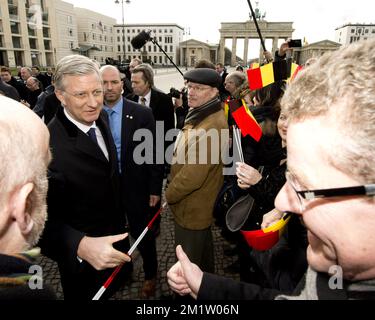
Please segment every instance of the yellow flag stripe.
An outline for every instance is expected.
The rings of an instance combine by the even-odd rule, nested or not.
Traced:
[[[228,121],[229,108],[229,104],[226,102],[224,106],[225,116]]]
[[[274,83],[275,80],[274,79],[273,64],[271,63],[265,65],[260,68],[262,78],[263,86],[264,87],[273,83]]]
[[[246,103],[244,99],[242,99],[242,103],[245,108],[247,114],[259,125],[253,115]]]
[[[288,78],[287,81],[288,82],[289,82],[291,78],[294,74],[299,65],[294,63],[292,63],[291,69],[291,73]]]

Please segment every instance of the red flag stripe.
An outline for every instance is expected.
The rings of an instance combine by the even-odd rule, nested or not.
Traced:
[[[255,68],[257,69],[251,69],[247,70],[248,79],[249,83],[250,90],[254,90],[259,89],[263,87],[262,77],[261,73],[260,68]]]
[[[253,136],[254,140],[259,141],[262,135],[262,131],[258,123],[251,118],[247,113],[244,107],[243,106],[234,112],[233,111],[232,115],[241,131],[244,138],[248,133],[252,138]]]

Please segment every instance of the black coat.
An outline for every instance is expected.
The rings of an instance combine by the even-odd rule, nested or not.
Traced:
[[[43,282],[41,288],[32,289],[29,285],[31,283],[35,285],[36,284],[35,279],[28,279],[29,276],[34,275],[34,272],[30,273],[31,267],[37,262],[24,255],[13,256],[2,254],[0,254],[0,301],[6,300],[14,302],[14,300],[56,300],[56,295],[50,286]],[[11,282],[18,278],[19,283],[13,283]]]
[[[5,96],[15,100],[18,101],[20,101],[20,97],[17,90],[12,86],[4,82],[0,79],[0,90]]]
[[[50,145],[53,159],[49,167],[49,187],[47,200],[48,208],[48,219],[42,239],[42,248],[45,253],[72,271],[77,271],[77,251],[79,243],[84,236],[98,237],[119,234],[125,232],[125,214],[121,211],[119,178],[116,153],[111,134],[102,114],[96,122],[102,133],[109,155],[109,162],[105,157],[98,145],[94,144],[90,138],[67,119],[61,106],[55,117],[48,126],[50,133]]]
[[[26,100],[27,96],[27,89],[25,85],[22,80],[18,80],[12,76],[10,81],[6,83],[14,87],[17,91],[19,95],[22,100]]]
[[[55,93],[54,92],[46,96],[43,108],[44,117],[44,121],[46,125],[48,125],[55,115],[57,111],[61,106],[61,103],[58,99]]]
[[[155,137],[155,122],[151,110],[132,101],[124,99],[122,117],[121,150],[121,175],[122,195],[123,205],[128,218],[131,233],[137,235],[145,228],[149,221],[154,209],[149,207],[149,199],[150,195],[161,195],[163,175],[163,165],[159,165],[155,164],[155,159],[156,149],[154,140],[147,143],[147,147],[152,148],[153,163],[147,164],[137,164],[134,158],[134,151],[143,141],[134,141],[133,137],[136,130],[141,129],[146,129],[152,133],[152,137]]]
[[[172,98],[166,94],[156,89],[152,88],[151,91],[150,107],[152,111],[155,121],[164,121],[164,131],[166,132],[170,129],[175,128],[174,121],[174,109],[173,105]],[[140,96],[134,95],[131,100],[138,102]]]

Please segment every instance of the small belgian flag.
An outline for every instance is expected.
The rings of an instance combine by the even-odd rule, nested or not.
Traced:
[[[250,90],[256,90],[271,84],[275,82],[275,81],[286,80],[289,78],[288,71],[287,62],[285,59],[280,61],[273,62],[264,65],[259,68],[252,69],[248,69],[247,72],[248,79]]]
[[[241,132],[244,137],[248,134],[255,140],[259,141],[262,135],[262,130],[254,117],[249,109],[245,105],[244,101],[241,99],[234,100],[230,100],[228,103],[230,112]]]

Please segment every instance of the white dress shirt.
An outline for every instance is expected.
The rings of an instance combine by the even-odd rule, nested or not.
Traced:
[[[94,128],[98,143],[99,146],[105,156],[108,161],[109,159],[108,153],[104,139],[101,132],[97,126],[95,120],[94,123],[90,126],[88,126],[79,122],[72,118],[65,108],[64,109],[64,113],[65,115],[68,119],[70,121],[75,125],[83,132],[84,132],[86,135],[89,130],[89,129]]]
[[[145,100],[145,106],[150,107],[151,94],[151,90],[149,90],[149,92],[144,96]],[[138,99],[138,103],[141,104],[142,104],[142,100],[141,102],[142,97],[140,96]]]

